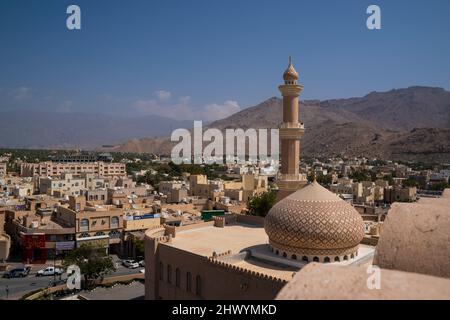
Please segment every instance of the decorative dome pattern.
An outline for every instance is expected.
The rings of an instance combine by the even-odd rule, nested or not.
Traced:
[[[347,255],[352,257],[357,254],[358,246],[364,236],[364,226],[362,218],[352,206],[316,182],[313,182],[282,200],[271,209],[265,219],[265,230],[269,237],[269,242],[273,249],[285,255],[302,257],[325,256],[332,258]]]

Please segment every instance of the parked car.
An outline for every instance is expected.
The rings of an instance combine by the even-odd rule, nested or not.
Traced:
[[[23,267],[19,268],[16,268],[4,273],[3,277],[6,278],[13,278],[26,277],[29,273],[31,269],[31,267]]]
[[[139,266],[144,267],[145,267],[145,260],[140,260],[139,262]]]
[[[132,269],[137,268],[139,267],[139,263],[134,260],[124,260],[122,263],[125,267],[130,268]]]
[[[59,268],[51,267],[47,267],[47,268],[40,270],[37,272],[36,276],[47,276],[60,275],[64,272]]]

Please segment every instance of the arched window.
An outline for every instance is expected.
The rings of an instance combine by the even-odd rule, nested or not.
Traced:
[[[346,254],[343,259],[344,260],[348,260],[348,256]]]
[[[119,226],[119,218],[116,216],[115,216],[111,218],[111,228],[118,228]]]
[[[287,256],[286,252],[283,252],[283,257],[286,258]]]
[[[318,257],[314,257],[313,260],[315,262],[319,262],[319,258]]]
[[[340,259],[337,255],[334,259],[335,262],[340,262]]]
[[[159,269],[160,277],[159,275],[160,280],[164,280],[164,267],[162,262],[160,262],[159,265]]]
[[[80,222],[80,231],[88,231],[89,229],[89,220],[87,219],[82,219]]]
[[[297,260],[297,256],[294,254],[290,257],[294,260]]]
[[[81,233],[78,238],[84,238],[89,237],[91,236],[87,233]]]
[[[110,232],[109,233],[110,238],[120,238],[120,234],[121,235],[119,231],[117,230],[113,230]]]
[[[167,268],[167,281],[168,283],[172,283],[172,270],[171,265],[168,265]]]
[[[302,261],[306,262],[310,261],[309,260],[307,256],[303,256],[302,259]]]
[[[350,257],[352,260],[354,258],[354,254],[352,253]]]
[[[104,236],[105,234],[106,233],[99,231],[101,232],[97,232],[96,231],[95,236]]]
[[[276,254],[279,255],[279,250],[276,250]]]
[[[201,296],[201,285],[202,287],[201,279],[200,275],[197,275],[196,278],[196,295]]]
[[[179,268],[176,268],[175,275],[176,273],[176,287],[180,288],[180,272]]]
[[[192,279],[191,274],[190,272],[187,272],[186,277],[186,290],[187,292],[191,292],[191,283]]]
[[[324,261],[325,263],[329,263],[330,262],[330,258],[329,257],[325,257]]]

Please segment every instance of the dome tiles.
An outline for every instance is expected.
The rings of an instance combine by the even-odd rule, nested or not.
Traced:
[[[276,204],[269,212],[265,219],[264,227],[269,239],[270,245],[275,252],[286,257],[301,260],[310,261],[331,262],[349,260],[357,255],[358,247],[364,236],[364,225],[360,214],[349,204],[319,184],[315,181],[285,198]]]

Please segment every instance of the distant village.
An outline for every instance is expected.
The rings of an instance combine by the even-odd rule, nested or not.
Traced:
[[[250,215],[264,216],[268,211],[258,207],[258,199],[270,198],[265,196],[277,190],[275,168],[271,163],[212,165],[174,165],[169,158],[146,154],[116,154],[93,152],[61,152],[30,150],[1,150],[0,155],[0,262],[16,256],[27,264],[44,264],[53,259],[62,259],[66,253],[84,243],[102,246],[109,252],[125,258],[139,259],[144,254],[139,243],[143,241],[146,230],[163,226],[183,226],[204,222],[225,214]],[[376,245],[380,229],[392,202],[414,202],[423,197],[439,197],[449,184],[450,164],[431,165],[416,163],[401,163],[376,159],[357,158],[351,159],[332,158],[328,159],[302,159],[300,170],[308,176],[308,180],[316,179],[322,185],[352,205],[361,215],[364,221],[366,235],[363,241],[371,245]]]

